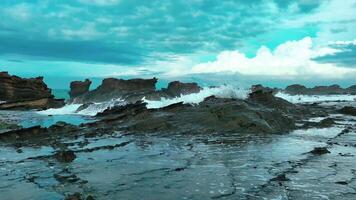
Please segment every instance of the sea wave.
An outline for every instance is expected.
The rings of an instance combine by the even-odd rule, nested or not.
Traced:
[[[113,99],[110,101],[98,103],[94,103],[90,105],[86,108],[77,112],[78,108],[82,106],[84,104],[68,104],[61,108],[55,108],[49,109],[42,111],[37,112],[38,114],[47,115],[74,115],[74,114],[78,115],[95,116],[96,114],[101,112],[108,108],[110,108],[119,105],[123,105],[124,103],[125,102],[120,99]]]
[[[157,101],[153,101],[145,99],[142,100],[147,103],[147,108],[159,108],[167,106],[175,103],[182,102],[185,104],[197,104],[203,101],[205,98],[213,95],[219,98],[230,98],[243,99],[247,98],[248,94],[249,94],[250,90],[242,89],[224,85],[225,86],[215,87],[207,87],[202,89],[199,93],[195,93],[186,95],[182,95],[182,96],[170,99],[165,98],[161,98],[161,100]]]
[[[356,95],[291,95],[281,92],[279,92],[274,96],[282,98],[292,103],[309,103],[326,102],[330,102],[345,101],[349,102],[356,101]]]
[[[158,101],[154,101],[148,100],[144,98],[142,100],[147,103],[147,108],[151,109],[156,108],[164,107],[175,103],[182,102],[186,104],[197,104],[203,101],[205,98],[213,95],[219,98],[236,98],[243,99],[247,98],[248,94],[250,91],[245,89],[241,89],[230,86],[224,86],[217,87],[208,87],[204,88],[198,93],[190,94],[170,99],[163,98]],[[72,115],[74,114],[79,115],[94,116],[98,113],[103,111],[108,108],[118,105],[123,105],[126,103],[120,99],[114,99],[108,102],[96,103],[88,106],[87,108],[77,112],[78,108],[83,104],[68,104],[61,108],[55,109],[50,109],[42,111],[37,112],[38,114],[47,115]]]

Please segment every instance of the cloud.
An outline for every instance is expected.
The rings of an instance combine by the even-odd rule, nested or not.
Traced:
[[[337,49],[338,49],[338,52],[334,54],[321,56],[315,59],[317,61],[323,63],[331,63],[335,64],[339,66],[343,66],[352,68],[356,68],[356,39],[349,41],[340,41],[330,42],[329,44],[332,48]]]
[[[321,47],[313,48],[313,41],[309,36],[299,41],[288,41],[276,47],[273,51],[264,46],[259,49],[254,57],[250,58],[238,51],[225,51],[220,53],[214,61],[197,64],[191,69],[190,73],[216,73],[229,72],[238,73],[243,75],[266,76],[284,78],[302,78],[318,76],[318,77],[335,78],[342,78],[352,73],[356,75],[356,69],[352,69],[344,67],[339,67],[333,64],[327,63],[319,63],[313,59],[323,56],[334,55],[341,52],[341,50],[328,47]]]

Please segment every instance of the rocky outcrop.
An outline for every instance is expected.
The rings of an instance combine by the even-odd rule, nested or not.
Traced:
[[[0,109],[14,109],[19,110],[38,109],[40,110],[50,108],[55,108],[60,107],[64,105],[64,100],[56,99],[54,97],[51,93],[51,91],[43,81],[43,77],[31,78],[28,79],[10,75],[6,72],[0,72],[0,101],[6,102],[0,104]]]
[[[356,95],[356,85],[353,85],[349,87],[348,86],[347,91],[348,93],[354,95]]]
[[[348,115],[356,116],[356,108],[354,107],[348,106],[347,106],[343,107],[343,108],[339,110],[339,113],[343,114]]]
[[[88,92],[89,92],[89,89],[92,82],[88,79],[84,80],[86,81],[74,81],[70,83],[70,93],[69,91],[70,98],[75,98]]]
[[[284,91],[286,93],[292,95],[332,95],[351,94],[356,94],[356,86],[352,86],[348,88],[345,89],[340,87],[339,85],[323,86],[316,86],[312,88],[308,88],[302,85],[296,84],[288,86],[287,86]]]
[[[177,97],[183,95],[184,95],[195,93],[199,93],[202,88],[197,85],[199,84],[195,83],[183,83],[178,81],[174,81],[169,83],[167,88],[162,90],[165,93],[169,96],[172,97]]]
[[[76,81],[71,83],[71,99],[68,101],[71,103],[80,103],[84,104],[88,103],[109,101],[113,99],[121,99],[129,103],[134,103],[141,100],[145,98],[149,100],[159,100],[162,98],[172,98],[188,94],[195,93],[199,92],[202,88],[196,83],[184,83],[176,81],[169,83],[168,87],[161,90],[156,90],[157,78],[149,79],[131,79],[127,80],[111,78],[108,78],[103,80],[101,85],[97,88],[91,91],[84,89],[84,85],[89,88],[89,80],[84,82]]]
[[[274,94],[278,93],[279,89],[275,88],[265,87],[263,85],[259,84],[257,85],[252,85],[251,90],[252,93],[256,92],[261,91],[264,93],[269,93]]]
[[[70,100],[72,102],[80,103],[99,102],[108,101],[112,99],[122,98],[123,99],[127,98],[132,95],[136,95],[153,92],[155,91],[155,85],[157,81],[157,78],[149,79],[133,79],[127,80],[111,78],[108,78],[103,80],[101,85],[97,88],[91,91],[85,93]]]

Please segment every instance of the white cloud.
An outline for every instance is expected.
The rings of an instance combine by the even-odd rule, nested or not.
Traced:
[[[95,5],[100,6],[110,6],[115,5],[119,3],[119,0],[79,0],[79,2],[87,4]]]
[[[189,73],[211,73],[230,72],[239,73],[243,75],[271,76],[284,78],[295,77],[304,78],[316,76],[319,78],[342,78],[352,73],[356,73],[356,69],[336,66],[337,65],[326,63],[318,63],[312,59],[317,57],[334,54],[342,50],[335,49],[328,47],[313,47],[313,41],[309,36],[299,41],[289,41],[280,45],[273,51],[264,46],[259,49],[255,57],[249,58],[244,54],[238,51],[225,51],[220,53],[215,61],[198,64],[192,67]]]
[[[72,30],[74,29],[65,29],[61,30],[61,32],[64,36],[65,38],[69,39],[78,38],[86,40],[95,38],[101,35],[101,33],[96,30],[96,28],[95,24],[90,23],[82,27],[83,28]]]

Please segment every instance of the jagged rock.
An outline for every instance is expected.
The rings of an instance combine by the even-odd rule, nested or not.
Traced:
[[[183,83],[178,81],[174,81],[169,83],[167,89],[164,89],[163,92],[164,92],[170,96],[173,97],[179,97],[179,96],[188,94],[197,93],[203,88],[199,87],[197,83]]]
[[[311,151],[309,152],[315,155],[320,155],[330,153],[330,151],[325,147],[317,147],[315,148]]]
[[[84,80],[86,81],[74,81],[70,83],[70,93],[69,91],[70,98],[74,98],[84,94],[90,91],[89,90],[89,89],[92,82],[88,79]]]
[[[68,163],[69,162],[73,162],[71,161],[75,160],[76,156],[74,152],[70,150],[62,150],[64,151],[60,151],[55,154],[55,158],[60,162]]]
[[[63,99],[55,99],[50,90],[44,82],[42,77],[32,78],[28,79],[10,75],[6,72],[0,72],[0,101],[6,101],[0,104],[0,109],[19,110],[39,109],[39,110],[51,108],[56,108],[61,107],[65,104]]]
[[[102,84],[97,88],[91,91],[87,91],[86,89],[83,89],[79,92],[74,92],[74,88],[82,88],[85,83],[88,88],[89,80],[85,82],[76,81],[71,83],[71,99],[68,101],[71,103],[80,103],[84,104],[88,103],[109,101],[113,99],[120,99],[124,100],[129,103],[134,103],[141,100],[145,98],[148,100],[159,100],[162,98],[172,98],[177,97],[183,95],[194,93],[198,93],[202,88],[196,83],[184,83],[176,81],[169,83],[168,87],[161,90],[156,90],[157,78],[149,79],[131,79],[127,80],[111,78],[108,78],[103,80]]]
[[[80,106],[75,112],[77,113],[88,108],[89,107],[95,103],[88,102],[90,103],[85,103]]]
[[[276,94],[279,90],[275,88],[264,87],[263,85],[259,84],[257,85],[253,85],[251,88],[251,93],[254,93],[260,91],[263,93],[267,93]]]
[[[327,95],[344,94],[348,94],[355,93],[356,87],[350,87],[345,89],[340,87],[339,85],[323,86],[316,86],[312,88],[308,88],[302,85],[296,84],[288,86],[287,86],[284,91],[286,93],[292,95]]]
[[[150,79],[133,79],[127,80],[111,78],[108,78],[103,80],[101,85],[95,89],[70,100],[70,102],[82,103],[97,102],[101,102],[108,101],[114,99],[120,98],[125,99],[127,96],[147,93],[154,92],[156,88],[155,87],[157,80],[156,78]]]
[[[339,110],[339,113],[349,115],[356,116],[356,108],[354,107],[348,106],[347,106],[343,107],[343,108]]]

